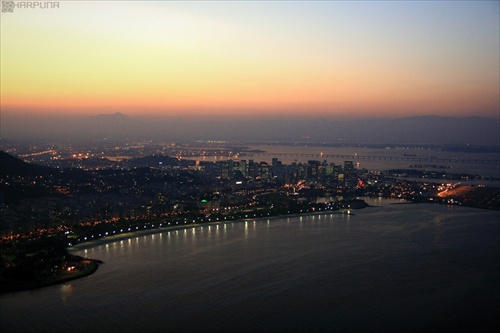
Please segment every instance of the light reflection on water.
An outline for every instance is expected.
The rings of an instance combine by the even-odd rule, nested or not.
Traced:
[[[467,304],[464,295],[499,290],[495,279],[498,275],[499,237],[498,213],[459,207],[449,209],[445,206],[406,204],[388,205],[397,201],[374,199],[369,204],[378,207],[352,211],[355,215],[333,213],[198,226],[188,229],[166,231],[135,237],[82,250],[75,254],[103,260],[103,264],[95,274],[68,284],[44,288],[36,291],[2,295],[0,300],[2,332],[66,331],[83,332],[92,331],[112,332],[157,331],[164,326],[175,332],[206,331],[366,331],[376,328],[386,332],[425,330],[426,326]],[[474,322],[474,318],[461,318],[461,311],[455,319],[459,324],[465,321]],[[485,304],[491,301],[480,299]]]

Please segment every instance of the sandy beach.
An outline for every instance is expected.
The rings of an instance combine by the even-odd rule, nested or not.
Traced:
[[[127,239],[134,237],[160,233],[168,231],[179,230],[207,225],[215,225],[229,223],[238,223],[247,221],[264,220],[270,220],[286,218],[292,218],[300,216],[316,215],[323,214],[329,214],[354,215],[354,214],[344,210],[339,210],[335,211],[323,211],[303,213],[299,214],[281,215],[265,217],[260,217],[240,219],[199,223],[193,223],[163,227],[158,227],[158,228],[125,232],[88,241],[69,247],[68,250],[71,253],[114,242]]]

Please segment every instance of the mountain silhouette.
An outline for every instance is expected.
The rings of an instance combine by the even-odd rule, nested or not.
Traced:
[[[93,141],[105,139],[114,140],[170,140],[174,141],[198,139],[205,140],[237,140],[255,142],[272,141],[350,143],[412,144],[441,144],[486,145],[498,146],[500,141],[500,122],[498,118],[470,117],[421,116],[387,119],[368,119],[342,120],[324,117],[298,118],[289,117],[277,118],[243,118],[236,115],[229,117],[222,116],[204,117],[130,117],[120,113],[112,113],[77,119],[65,119],[57,117],[28,118],[2,117],[2,137],[8,139],[27,139],[31,141],[41,139],[72,139],[80,141]]]
[[[121,113],[116,113],[112,114],[102,114],[90,117],[83,118],[79,120],[74,124],[74,128],[72,134],[73,137],[77,137],[94,138],[98,139],[103,138],[117,139],[126,138],[132,136],[139,131],[143,131],[143,127],[140,121],[133,120]]]
[[[152,130],[148,131],[150,135],[158,134],[173,140],[188,139],[204,139],[258,141],[323,142],[336,143],[340,142],[357,143],[406,144],[428,144],[499,145],[500,139],[500,120],[478,117],[462,117],[420,116],[392,119],[370,119],[342,120],[319,118],[245,119],[227,119],[223,117],[207,119],[192,119],[184,118],[165,121],[157,120],[154,125],[162,128],[162,133],[156,133]]]

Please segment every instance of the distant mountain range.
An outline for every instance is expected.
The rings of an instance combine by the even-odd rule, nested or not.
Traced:
[[[142,122],[132,119],[121,113],[116,113],[112,114],[102,114],[95,116],[85,118],[75,121],[73,131],[72,131],[75,135],[79,136],[100,137],[117,138],[126,137],[138,131],[142,132],[146,130]]]
[[[38,137],[51,138],[71,138],[76,140],[129,139],[141,140],[146,139],[182,140],[189,139],[238,140],[246,141],[281,141],[344,142],[402,144],[460,144],[483,145],[500,145],[500,120],[478,117],[456,117],[424,116],[389,119],[337,120],[320,118],[302,119],[293,118],[273,119],[247,119],[222,117],[202,118],[132,118],[120,113],[93,116],[76,120],[52,118],[17,120],[13,117],[2,119],[2,137],[34,139]]]

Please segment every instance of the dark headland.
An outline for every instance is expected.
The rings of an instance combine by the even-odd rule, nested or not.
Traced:
[[[62,283],[87,276],[93,274],[98,268],[102,261],[80,257],[69,253],[63,245],[61,240],[54,238],[47,238],[38,240],[18,242],[18,241],[6,244],[2,244],[2,250],[5,264],[0,275],[0,293],[4,293],[20,291],[39,288]]]

